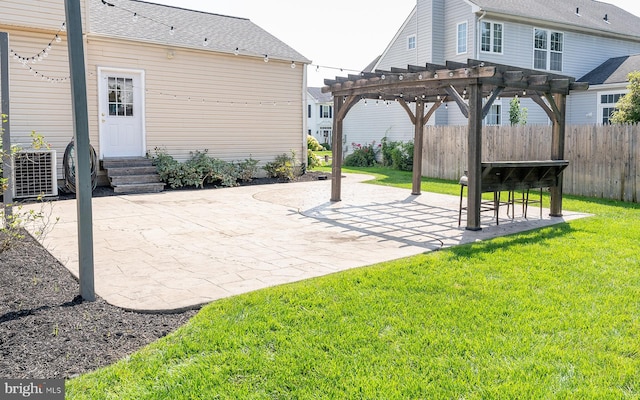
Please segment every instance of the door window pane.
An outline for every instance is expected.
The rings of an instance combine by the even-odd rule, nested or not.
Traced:
[[[134,102],[133,87],[133,78],[112,77],[108,77],[108,111],[110,116],[133,116],[134,111],[133,106]]]

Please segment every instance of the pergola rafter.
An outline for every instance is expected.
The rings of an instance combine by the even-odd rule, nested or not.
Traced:
[[[470,59],[465,63],[447,61],[445,65],[427,64],[423,66],[409,65],[405,68],[394,68],[325,80],[324,93],[331,92],[334,98],[333,161],[331,201],[341,201],[342,137],[342,123],[348,112],[359,100],[366,99],[387,102],[398,102],[407,113],[415,129],[413,179],[412,193],[419,196],[422,164],[423,128],[439,107],[445,102],[455,102],[463,114],[469,121],[468,150],[468,175],[469,179],[467,229],[480,230],[481,168],[482,120],[488,113],[493,103],[499,96],[510,97],[529,97],[546,112],[553,124],[551,160],[561,160],[564,155],[564,134],[566,97],[573,90],[587,90],[588,84],[575,82],[575,78],[556,74]],[[562,182],[560,178],[557,186],[552,188],[551,215],[562,215]],[[430,108],[425,113],[425,107],[430,104]]]

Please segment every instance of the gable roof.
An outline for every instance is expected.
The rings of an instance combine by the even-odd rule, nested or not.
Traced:
[[[317,101],[315,102],[321,103],[332,102],[333,100],[333,96],[329,93],[324,93],[322,92],[322,88],[318,87],[309,87],[308,86],[307,91],[311,97],[312,97]]]
[[[311,63],[305,57],[277,38],[247,19],[216,14],[163,5],[137,0],[107,0],[112,6],[104,5],[102,0],[89,0],[89,29],[90,34],[167,45],[230,53],[234,53],[238,48],[238,54],[262,57],[268,54],[269,58],[306,63]],[[205,37],[208,43],[206,48],[203,44]],[[138,21],[133,21],[134,12]],[[170,34],[172,26],[175,34]]]
[[[499,14],[505,16],[512,16],[535,21],[546,21],[580,29],[593,30],[611,34],[636,37],[640,41],[640,18],[614,5],[593,0],[475,0],[466,0],[476,5],[488,14]],[[605,15],[608,22],[604,21]],[[575,12],[579,10],[579,15]]]
[[[640,71],[640,55],[632,55],[630,56],[626,56],[611,58],[578,80],[578,82],[587,82],[592,85],[628,83],[628,73],[635,71]]]

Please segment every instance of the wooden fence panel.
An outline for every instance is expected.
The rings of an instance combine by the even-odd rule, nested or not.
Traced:
[[[563,193],[636,202],[640,200],[640,125],[610,125],[602,126],[591,125],[587,126],[566,126],[565,158],[571,162],[563,174]],[[546,160],[550,158],[551,150],[551,126],[526,125],[524,126],[487,126],[483,128],[482,149],[483,161],[501,161]],[[453,126],[441,127],[428,126],[425,128],[422,176],[453,180],[457,180],[467,168],[467,126]]]

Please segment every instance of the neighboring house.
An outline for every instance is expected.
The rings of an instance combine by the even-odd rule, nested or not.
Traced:
[[[208,155],[228,161],[239,161],[252,157],[263,165],[281,154],[294,151],[301,161],[306,158],[306,65],[311,61],[247,19],[220,15],[132,0],[82,0],[91,142],[101,160],[106,157],[153,155],[156,149],[161,149],[181,160],[187,159],[192,151],[208,151]],[[31,131],[36,130],[57,150],[58,177],[62,178],[62,155],[73,134],[73,128],[66,32],[60,28],[65,20],[64,2],[59,0],[3,0],[0,30],[9,32],[12,55],[10,62],[10,85],[12,143],[28,144]]]
[[[616,110],[615,106],[619,99],[629,92],[628,85],[628,74],[634,71],[640,71],[640,54],[611,58],[578,80],[580,82],[585,82],[589,83],[589,92],[580,94],[578,98],[581,102],[575,101],[570,104],[569,115],[578,120],[585,118],[596,124],[606,124],[610,123],[611,114]],[[579,114],[584,112],[584,117]]]
[[[613,5],[591,0],[575,0],[570,2],[553,0],[417,0],[416,6],[382,54],[368,70],[389,70],[393,68],[405,68],[409,65],[442,64],[448,61],[461,62],[473,59],[571,76],[577,78],[584,77],[610,59],[640,53],[640,18]],[[370,142],[386,136],[396,139],[409,140],[413,139],[413,128],[404,110],[398,104],[388,104],[388,111],[381,113],[375,110],[370,101],[365,105],[362,100],[349,113],[344,122],[344,131],[348,138],[345,142]],[[591,124],[605,122],[595,116],[611,106],[616,94],[623,93],[623,81],[618,81],[619,86],[597,86],[589,91],[569,95],[567,123],[572,124]],[[456,106],[440,107],[428,124],[433,125],[466,125],[467,121]],[[509,125],[509,98],[498,98],[485,119],[485,125]],[[522,106],[528,109],[527,124],[550,124],[544,111],[529,99],[522,98]]]
[[[308,134],[314,137],[321,143],[327,143],[331,144],[333,125],[333,96],[329,93],[322,93],[321,88],[315,87],[307,87],[307,121]]]

